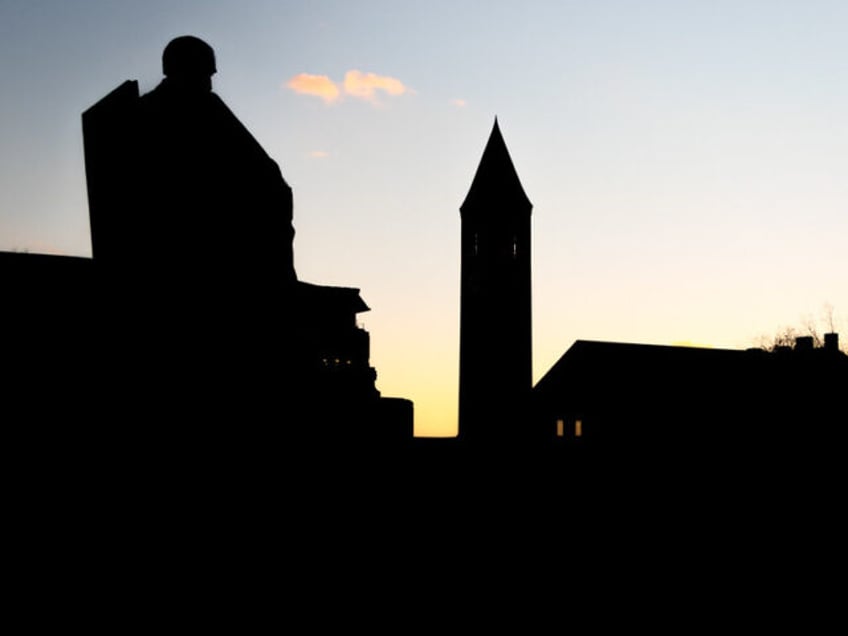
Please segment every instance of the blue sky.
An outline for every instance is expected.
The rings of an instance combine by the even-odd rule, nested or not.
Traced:
[[[0,0],[0,248],[90,255],[80,113],[125,79],[138,79],[144,91],[159,82],[161,49],[172,37],[188,33],[202,37],[216,49],[219,70],[213,86],[277,161],[295,193],[295,264],[301,280],[357,287],[373,310],[360,316],[372,339],[372,358],[383,394],[410,397],[416,402],[416,430],[422,434],[449,434],[455,430],[459,316],[459,208],[496,115],[525,189],[534,205],[534,366],[537,380],[576,338],[745,348],[782,327],[820,318],[825,304],[833,307],[836,325],[848,338],[848,43],[848,4],[834,1],[533,1],[517,2],[256,1]],[[300,75],[322,77],[340,92],[334,102],[290,87]],[[344,78],[355,70],[375,81],[361,83],[345,93]]]

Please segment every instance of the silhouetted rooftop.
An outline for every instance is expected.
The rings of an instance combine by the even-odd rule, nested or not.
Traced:
[[[739,360],[744,357],[766,352],[757,351],[683,346],[677,346],[616,342],[577,340],[559,359],[537,385],[543,385],[548,377],[557,374],[564,366],[573,362],[582,362],[588,359],[600,360],[610,364],[674,364],[686,361]]]
[[[296,292],[301,301],[305,301],[307,306],[320,310],[336,309],[354,313],[369,311],[370,309],[360,296],[360,289],[356,288],[339,287],[319,285],[298,281],[296,285]]]
[[[587,413],[614,412],[616,422],[643,423],[663,419],[688,426],[698,418],[729,421],[736,411],[736,422],[791,420],[785,413],[802,413],[814,420],[813,409],[826,410],[835,395],[831,389],[848,377],[848,355],[822,348],[805,350],[797,348],[784,352],[771,353],[761,349],[718,349],[577,340],[534,386],[535,399],[543,408]]]

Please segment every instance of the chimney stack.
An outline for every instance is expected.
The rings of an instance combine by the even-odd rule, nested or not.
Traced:
[[[812,336],[800,336],[795,338],[795,351],[811,351],[814,347],[814,340]]]
[[[838,333],[833,332],[824,334],[824,346],[825,350],[834,352],[839,350],[839,340]]]

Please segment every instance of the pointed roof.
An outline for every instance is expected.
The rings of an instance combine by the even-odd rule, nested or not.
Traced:
[[[476,173],[464,202],[460,207],[461,213],[477,209],[490,208],[493,204],[499,209],[516,210],[531,209],[532,205],[524,191],[510,156],[499,127],[496,116],[494,125],[478,166]]]

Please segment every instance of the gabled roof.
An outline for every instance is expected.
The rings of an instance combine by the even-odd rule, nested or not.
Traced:
[[[684,372],[710,373],[718,365],[726,371],[730,369],[739,370],[750,362],[761,359],[767,354],[763,351],[721,349],[596,341],[577,340],[538,382],[534,390],[541,392],[556,390],[557,386],[573,383],[577,377],[581,382],[622,380],[642,382],[646,373],[655,378]]]
[[[584,362],[589,359],[611,362],[677,362],[685,360],[702,361],[718,359],[731,359],[750,354],[750,352],[743,350],[649,344],[603,341],[577,340],[561,357],[548,373],[554,372],[557,368],[572,362]]]
[[[464,202],[459,208],[462,213],[493,210],[502,210],[511,212],[530,211],[532,205],[524,191],[505,143],[496,118],[494,125],[478,166],[476,173]]]
[[[671,404],[717,409],[736,398],[756,396],[761,401],[763,388],[773,384],[777,370],[765,351],[720,349],[577,340],[539,381],[532,390],[539,405],[557,405],[582,409],[627,412],[635,409],[641,419],[657,409],[668,409]]]
[[[773,420],[790,418],[789,413],[811,413],[813,408],[822,411],[834,406],[848,380],[848,356],[840,352],[823,349],[791,350],[785,353],[752,349],[738,350],[588,341],[577,340],[538,382],[532,391],[539,405],[557,405],[628,412],[628,421],[635,421],[647,415],[644,409],[665,409],[671,420],[678,412],[668,406],[715,414],[733,409],[737,412],[758,413],[768,406]]]

